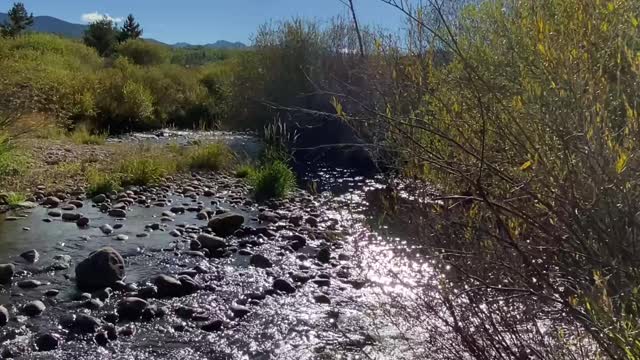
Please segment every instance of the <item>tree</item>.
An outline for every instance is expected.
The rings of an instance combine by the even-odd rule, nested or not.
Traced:
[[[120,42],[124,42],[131,39],[137,39],[141,37],[143,33],[143,30],[138,22],[137,22],[132,14],[129,14],[123,25],[120,30],[119,34],[118,34]]]
[[[169,49],[165,46],[151,43],[142,39],[131,39],[119,44],[116,48],[116,53],[129,59],[136,65],[147,66],[157,65],[168,62],[170,54]]]
[[[89,25],[89,27],[85,32],[83,40],[86,45],[95,48],[101,56],[108,56],[112,54],[118,41],[118,32],[112,20],[106,17],[105,17]]]
[[[8,15],[9,20],[0,25],[0,32],[2,36],[11,37],[19,36],[18,35],[29,27],[32,26],[34,21],[33,14],[28,13],[23,3],[19,2],[18,3],[14,3],[13,7],[9,10]]]

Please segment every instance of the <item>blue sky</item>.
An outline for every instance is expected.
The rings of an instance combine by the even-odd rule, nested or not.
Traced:
[[[300,16],[324,20],[340,14],[346,14],[346,7],[338,0],[182,0],[178,1],[160,0],[22,0],[29,11],[37,15],[49,15],[74,23],[80,23],[98,15],[108,14],[111,18],[122,18],[131,13],[140,21],[145,31],[144,36],[169,43],[184,42],[199,44],[223,40],[249,42],[258,25],[270,20],[279,20]],[[380,25],[388,29],[395,29],[401,26],[401,17],[399,13],[379,0],[354,0],[361,23]],[[0,0],[0,12],[7,12],[14,1]]]

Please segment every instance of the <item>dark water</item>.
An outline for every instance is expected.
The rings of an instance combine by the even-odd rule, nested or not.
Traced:
[[[165,231],[157,231],[145,238],[137,238],[136,234],[143,232],[146,224],[158,222],[163,208],[134,206],[122,227],[107,237],[97,227],[106,223],[113,225],[118,222],[98,211],[88,202],[79,210],[91,220],[90,229],[78,229],[75,224],[57,220],[45,224],[46,209],[38,207],[16,221],[0,221],[0,263],[13,262],[23,274],[17,277],[42,280],[46,285],[29,291],[12,286],[0,291],[0,303],[7,305],[12,313],[29,300],[42,299],[44,290],[57,289],[62,292],[55,300],[45,299],[48,308],[45,315],[33,320],[19,316],[0,331],[0,340],[4,346],[22,347],[25,358],[141,359],[146,358],[171,359],[411,359],[416,357],[407,340],[407,333],[419,334],[420,326],[403,320],[404,314],[396,314],[394,309],[384,305],[417,296],[415,289],[434,274],[429,262],[413,250],[418,244],[377,223],[367,211],[366,192],[384,187],[383,178],[353,170],[335,168],[321,164],[306,164],[298,168],[302,184],[318,195],[307,199],[303,193],[296,195],[296,206],[313,208],[313,213],[334,224],[321,229],[337,237],[341,244],[333,253],[350,257],[326,268],[311,260],[301,260],[298,253],[286,253],[281,248],[286,231],[279,232],[277,239],[251,251],[267,255],[276,265],[269,271],[248,267],[248,257],[236,254],[224,259],[196,258],[182,253],[188,246],[186,239],[169,236],[169,230],[180,224],[202,226],[192,213],[177,216]],[[127,282],[142,284],[158,274],[175,274],[199,264],[211,270],[199,279],[215,288],[180,298],[158,300],[158,304],[173,308],[184,305],[202,309],[213,318],[225,319],[227,325],[223,333],[200,332],[197,323],[172,316],[149,323],[133,323],[137,335],[120,338],[105,347],[95,345],[90,336],[78,337],[69,335],[59,350],[46,353],[34,353],[32,342],[35,335],[45,332],[65,333],[56,320],[66,314],[81,312],[73,279],[73,265],[85,258],[90,252],[105,245],[114,247],[126,258]],[[314,274],[325,274],[333,279],[331,286],[323,289],[311,284],[299,287],[295,294],[283,296],[269,296],[258,304],[250,305],[251,313],[240,321],[230,316],[230,306],[246,293],[268,289],[275,275],[286,277],[301,269],[307,269]],[[215,199],[199,198],[202,202],[218,201],[221,206],[243,214],[256,226],[257,205],[240,206],[230,203],[228,190],[219,189]],[[69,271],[38,272],[60,254],[72,256],[72,266]],[[17,255],[28,249],[37,249],[41,256],[37,264],[28,264]],[[312,240],[302,253],[313,257],[317,248],[324,246],[326,239]],[[174,204],[187,204],[195,202],[175,192],[168,195]],[[332,299],[331,305],[314,303],[313,296],[324,293]],[[113,309],[116,299],[91,315],[99,317]],[[128,241],[116,241],[114,235],[129,235]],[[238,143],[256,143],[243,135]],[[180,135],[176,137],[189,142],[189,135]],[[164,141],[150,137],[141,141]],[[247,152],[256,151],[252,144]]]

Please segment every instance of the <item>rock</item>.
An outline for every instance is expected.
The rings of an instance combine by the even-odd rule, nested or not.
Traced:
[[[194,239],[190,241],[190,249],[196,251],[194,250],[198,250],[202,248],[202,244],[198,240]]]
[[[102,324],[101,320],[98,319],[89,315],[83,314],[77,314],[72,324],[72,329],[79,333],[94,333],[100,328]]]
[[[58,210],[49,210],[47,213],[48,216],[53,217],[60,217],[62,216],[62,212]]]
[[[269,268],[273,267],[273,264],[270,259],[269,259],[263,255],[259,254],[255,254],[251,256],[250,261],[250,265],[252,265],[256,267],[266,269],[264,268]]]
[[[296,290],[294,286],[288,281],[286,279],[280,278],[276,278],[278,279],[275,279],[272,286],[275,290],[291,294],[295,292]]]
[[[178,279],[171,277],[167,275],[159,275],[154,279],[153,284],[157,287],[158,291],[158,295],[162,297],[178,297],[183,295],[183,290],[182,283]]]
[[[89,300],[88,300],[82,305],[86,308],[92,310],[97,310],[101,309],[104,305],[104,304],[101,300],[97,299],[91,299]]]
[[[178,277],[178,279],[182,286],[182,293],[186,295],[194,293],[202,289],[202,285],[194,279],[190,277],[185,275],[182,275]]]
[[[105,224],[100,226],[100,229],[104,234],[108,235],[112,233],[113,233],[114,229],[109,224]]]
[[[44,294],[46,297],[56,297],[60,292],[59,290],[55,289],[52,289],[45,291]]]
[[[46,308],[46,307],[42,301],[37,300],[28,303],[22,308],[22,312],[26,315],[32,317],[40,315]]]
[[[186,306],[178,306],[180,307],[176,308],[175,312],[177,316],[186,319],[191,319],[191,317],[198,311],[195,308]]]
[[[100,332],[96,334],[95,335],[93,339],[96,344],[102,347],[104,347],[108,344],[109,340],[108,336],[106,332]]]
[[[289,246],[296,251],[297,251],[303,248],[307,244],[307,240],[304,236],[297,234],[295,234],[291,236],[291,242],[289,242]]]
[[[35,345],[38,351],[45,352],[54,350],[58,348],[61,341],[60,336],[53,334],[48,334],[48,333],[39,336],[35,341]]]
[[[209,220],[209,214],[205,211],[200,211],[196,216],[197,219],[200,220]]]
[[[323,294],[318,294],[313,297],[315,302],[317,303],[324,304],[331,304],[331,301],[329,297]]]
[[[214,236],[207,234],[201,234],[197,236],[197,241],[199,241],[202,247],[212,252],[217,250],[226,248],[227,244],[224,239]]]
[[[210,322],[206,324],[202,325],[201,329],[204,331],[209,332],[217,332],[222,330],[224,323],[222,320],[217,319]]]
[[[19,255],[27,261],[31,263],[34,263],[38,261],[39,257],[39,253],[34,249],[23,252],[23,253]]]
[[[110,287],[116,282],[123,279],[125,275],[125,270],[124,259],[117,251],[110,247],[104,247],[90,254],[88,258],[79,263],[76,267],[76,281],[79,288],[96,289]]]
[[[42,285],[42,282],[32,279],[26,279],[28,280],[23,280],[18,282],[17,285],[19,287],[25,289],[30,289],[38,287]]]
[[[89,218],[85,217],[81,217],[76,221],[76,225],[81,228],[87,227],[88,226],[90,221]]]
[[[233,304],[230,308],[230,309],[232,313],[235,318],[241,318],[247,315],[252,311],[246,307],[241,305],[235,304]]]
[[[140,288],[138,291],[138,296],[144,299],[153,298],[157,296],[158,295],[158,291],[156,286],[151,285]]]
[[[209,221],[208,226],[216,235],[225,237],[231,235],[243,225],[245,220],[243,216],[238,214],[232,213],[227,213],[216,216]]]
[[[60,205],[61,201],[61,200],[56,197],[51,196],[46,198],[45,198],[42,203],[43,206],[48,206],[52,208],[58,207]]]
[[[144,310],[149,306],[148,302],[140,298],[133,297],[129,297],[120,301],[117,305],[117,313],[120,318],[125,319],[132,320],[136,320],[140,318]]]
[[[95,204],[101,204],[105,202],[106,202],[107,198],[106,195],[102,194],[100,194],[93,197],[92,200]]]
[[[82,216],[81,214],[77,213],[63,213],[62,216],[62,220],[67,221],[74,222],[79,220]]]
[[[0,327],[4,326],[8,323],[9,317],[9,313],[7,309],[3,306],[0,306]]]
[[[56,271],[65,270],[69,269],[72,258],[68,255],[64,255],[61,254],[57,255],[53,258],[53,263],[45,269],[52,271],[50,270]]]
[[[126,235],[124,234],[120,234],[115,237],[115,240],[121,241],[125,241],[129,239],[130,238]]]
[[[67,202],[71,205],[72,205],[77,208],[82,208],[83,206],[83,202],[79,200],[71,200]]]
[[[329,263],[331,255],[330,249],[327,247],[323,247],[318,253],[316,257],[317,260],[322,263]]]
[[[0,264],[0,283],[2,284],[6,284],[10,282],[15,272],[15,266],[12,264]]]
[[[126,218],[127,216],[127,214],[125,210],[121,209],[112,209],[108,211],[108,215],[113,217],[122,218]]]

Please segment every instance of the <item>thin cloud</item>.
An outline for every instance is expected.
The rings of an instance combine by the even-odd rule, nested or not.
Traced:
[[[124,19],[120,17],[112,17],[108,14],[101,14],[96,11],[91,13],[82,14],[81,19],[84,23],[93,23],[103,19],[104,18],[106,18],[116,23],[120,22]]]

